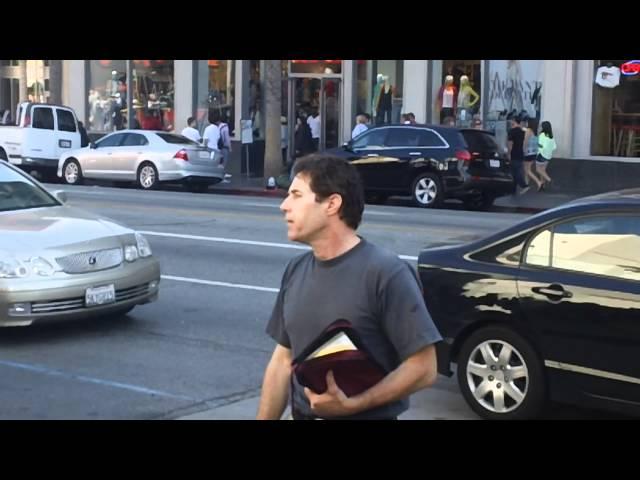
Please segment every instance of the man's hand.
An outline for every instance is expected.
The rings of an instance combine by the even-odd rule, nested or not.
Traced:
[[[328,371],[326,378],[327,390],[321,394],[317,394],[305,386],[304,391],[309,401],[312,411],[319,416],[324,417],[337,417],[344,416],[357,412],[354,400],[350,399],[340,388],[336,382],[332,371]]]

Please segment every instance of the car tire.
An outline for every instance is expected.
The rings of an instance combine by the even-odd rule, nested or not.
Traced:
[[[511,329],[503,326],[490,326],[475,331],[462,344],[457,360],[457,374],[459,387],[467,403],[476,414],[485,419],[496,420],[518,420],[536,418],[544,408],[546,401],[546,382],[543,363],[537,353],[528,341]]]
[[[137,186],[144,190],[152,190],[156,188],[158,184],[158,173],[157,169],[153,163],[147,161],[142,163],[138,168],[137,175]]]
[[[82,184],[83,179],[81,166],[77,160],[73,159],[68,159],[64,164],[62,171],[62,179],[65,184],[72,185],[78,185]]]
[[[411,186],[412,200],[413,204],[420,207],[429,208],[436,208],[440,206],[443,200],[444,193],[440,179],[435,173],[422,173],[415,178]]]
[[[469,210],[478,211],[487,210],[492,207],[495,200],[495,196],[485,193],[480,194],[472,196],[463,199],[463,203],[466,209]]]

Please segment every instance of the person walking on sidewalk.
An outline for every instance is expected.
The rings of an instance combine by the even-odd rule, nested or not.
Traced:
[[[540,189],[544,189],[545,185],[552,182],[552,180],[546,171],[549,162],[552,158],[554,152],[557,146],[553,133],[551,123],[545,120],[541,125],[541,132],[538,138],[539,152],[536,161],[536,169],[543,182],[539,188]]]
[[[542,180],[540,180],[532,170],[533,163],[538,155],[538,138],[537,133],[538,127],[536,119],[530,119],[525,130],[524,144],[525,148],[524,164],[524,172],[525,180],[529,178],[533,180],[537,186],[538,192],[541,188],[542,184]]]
[[[366,124],[367,122],[367,118],[363,115],[361,114],[356,116],[356,124],[353,130],[352,131],[352,139],[354,139],[359,135],[364,132],[368,130],[368,128]]]
[[[524,178],[523,168],[524,154],[523,146],[525,133],[521,125],[521,119],[518,115],[511,119],[511,128],[508,133],[508,154],[511,164],[511,169],[514,180],[516,191],[518,186],[520,187],[520,194],[524,194],[529,188]]]
[[[408,408],[408,395],[434,384],[437,374],[435,343],[442,339],[424,303],[420,282],[414,268],[394,254],[371,243],[356,233],[364,211],[364,197],[362,184],[356,168],[347,161],[331,155],[318,154],[299,159],[294,168],[295,176],[286,198],[280,206],[286,220],[288,240],[311,245],[311,251],[292,259],[285,269],[280,288],[266,331],[278,343],[265,370],[257,419],[280,419],[290,397],[293,418],[302,420],[339,418],[344,419],[394,419]],[[292,360],[299,356],[322,331],[337,319],[346,319],[350,322],[374,358],[388,373],[380,382],[359,394],[347,398],[330,371],[326,375],[327,389],[323,392],[302,388],[292,370]]]
[[[227,173],[228,163],[230,158],[231,148],[231,144],[229,127],[227,123],[223,120],[221,116],[218,116],[217,120],[217,125],[219,129],[220,135],[218,146],[222,156],[222,163],[224,167],[225,174],[224,176],[225,180],[231,179],[232,175]]]
[[[189,117],[187,120],[187,126],[182,130],[181,135],[197,143],[201,143],[201,136],[199,132],[196,127],[197,125],[197,121],[195,117]]]

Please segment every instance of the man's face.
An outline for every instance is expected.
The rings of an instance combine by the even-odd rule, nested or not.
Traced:
[[[297,174],[288,190],[288,195],[279,207],[284,214],[287,225],[287,234],[289,240],[309,244],[320,235],[323,230],[327,227],[329,218],[327,211],[329,197],[321,202],[316,202],[316,195],[311,189],[309,184],[310,178],[306,175]]]

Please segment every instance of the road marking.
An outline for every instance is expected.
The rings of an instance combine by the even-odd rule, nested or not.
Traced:
[[[161,275],[162,280],[171,280],[205,285],[226,287],[261,291],[277,293],[280,291],[276,288],[263,287],[241,284],[236,284],[225,282],[212,281],[204,280],[182,277],[166,275]]]
[[[56,376],[79,381],[118,388],[135,392],[140,393],[176,399],[192,401],[197,401],[194,398],[182,395],[177,395],[144,387],[90,377],[69,373],[54,369],[42,366],[21,363],[4,360],[0,360],[0,365],[7,366],[44,374],[52,376]]]
[[[226,243],[250,245],[302,250],[310,250],[310,247],[306,246],[283,243],[254,241],[230,238],[201,236],[161,232],[145,231],[139,230],[138,232],[144,235],[184,239]],[[403,255],[398,255],[400,259],[412,261],[417,261],[419,257],[415,256]]]

